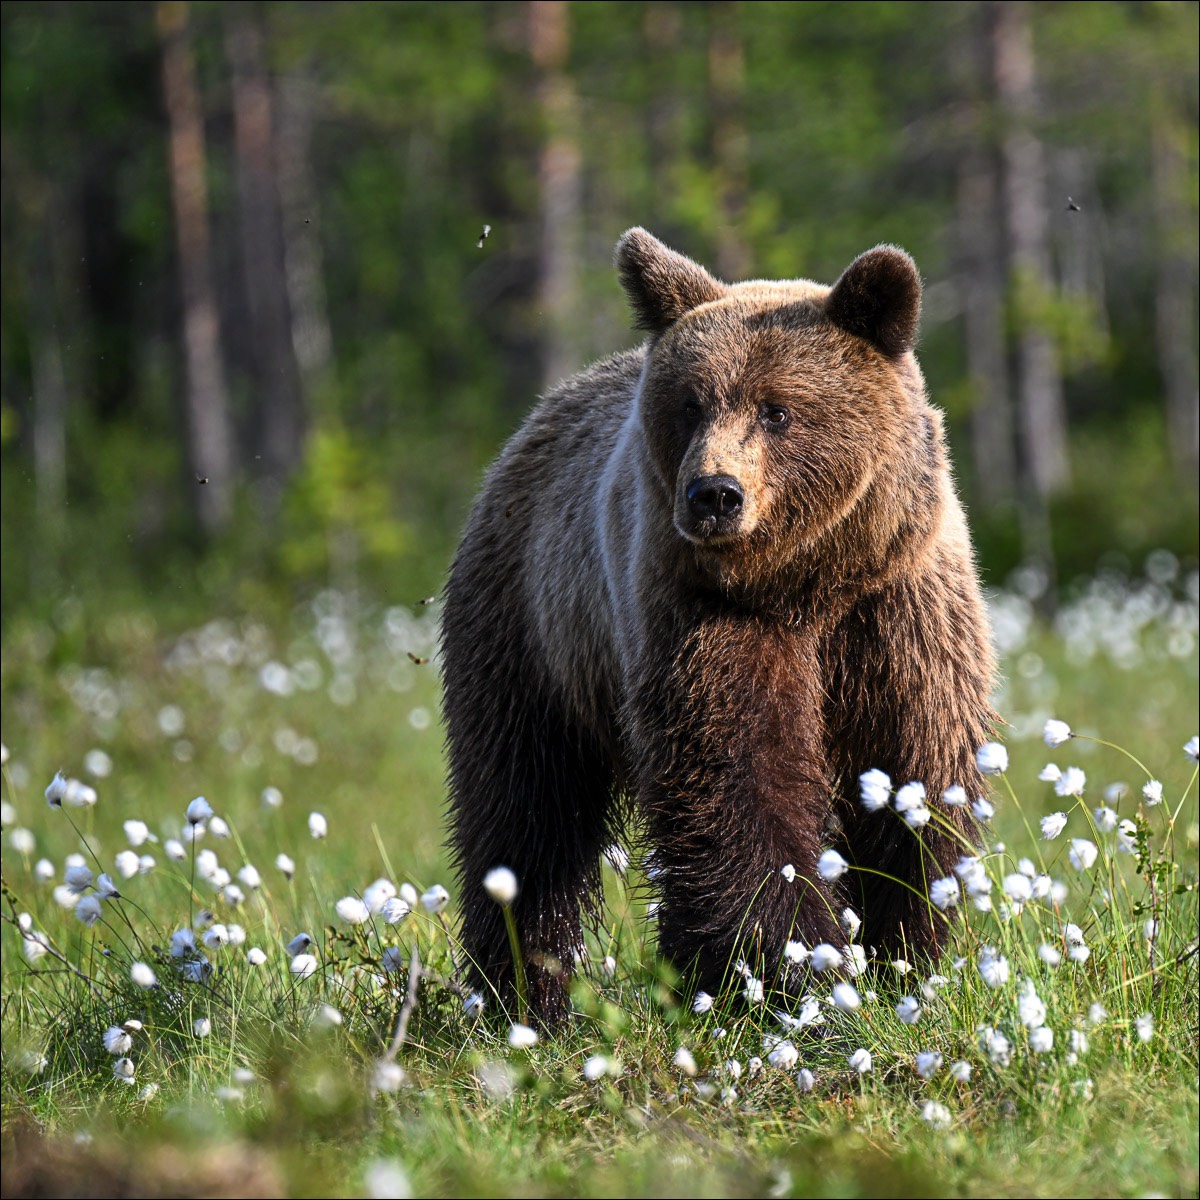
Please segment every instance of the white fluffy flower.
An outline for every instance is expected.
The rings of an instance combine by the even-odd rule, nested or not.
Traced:
[[[148,989],[154,986],[157,981],[155,973],[149,965],[143,962],[134,962],[130,969],[130,977],[134,985],[142,989]]]
[[[211,1034],[212,1028],[211,1021],[205,1017],[197,1017],[193,1022],[193,1035],[198,1038],[206,1038]]]
[[[869,812],[878,812],[888,807],[891,793],[891,780],[887,774],[877,769],[871,769],[860,776],[860,797],[863,808]]]
[[[848,1064],[852,1069],[861,1074],[869,1073],[872,1069],[872,1056],[865,1048],[858,1048],[848,1058]]]
[[[923,1079],[929,1079],[940,1070],[943,1063],[943,1055],[936,1051],[919,1052],[914,1059],[917,1072]]]
[[[989,946],[984,946],[980,952],[978,963],[979,973],[986,985],[994,989],[1003,986],[1009,978],[1009,964],[1007,958]]]
[[[504,866],[497,866],[488,871],[483,880],[483,885],[489,896],[497,903],[504,906],[508,906],[512,904],[518,893],[518,879],[512,870]]]
[[[206,821],[215,815],[212,807],[203,796],[198,796],[188,804],[186,812],[187,821],[193,826]]]
[[[672,1062],[674,1067],[690,1078],[694,1078],[698,1070],[694,1056],[686,1047],[680,1046],[674,1054]]]
[[[831,997],[835,1006],[842,1011],[851,1012],[857,1010],[862,1004],[861,998],[857,990],[849,983],[841,982],[833,986]]]
[[[1037,777],[1040,781],[1052,783],[1057,783],[1062,777],[1062,772],[1058,765],[1050,761],[1042,768]]]
[[[321,839],[327,836],[328,828],[327,821],[323,814],[313,811],[308,818],[308,827],[311,837],[315,839]]]
[[[114,862],[115,868],[120,876],[125,879],[134,878],[140,871],[140,857],[135,851],[128,849],[120,851],[115,857]]]
[[[435,884],[425,891],[420,897],[420,901],[424,908],[432,915],[443,911],[449,900],[449,894],[445,887],[439,884]]]
[[[131,1034],[128,1030],[120,1026],[109,1026],[103,1034],[103,1042],[105,1050],[111,1055],[119,1057],[127,1055],[132,1048],[133,1043]]]
[[[223,818],[214,815],[207,823],[208,831],[215,837],[221,839],[226,839],[230,837],[232,832],[228,824]]]
[[[293,859],[286,854],[281,852],[275,859],[275,867],[289,880],[293,879],[296,869],[296,865]]]
[[[977,820],[984,822],[990,821],[995,816],[995,807],[990,801],[983,797],[979,797],[972,804],[972,811]]]
[[[1086,776],[1083,770],[1075,766],[1071,766],[1066,768],[1054,785],[1055,794],[1061,797],[1082,797],[1086,784]]]
[[[260,798],[263,807],[273,809],[281,807],[283,803],[283,794],[277,787],[269,786],[262,791]]]
[[[763,1003],[765,996],[765,990],[762,981],[750,975],[746,980],[743,994],[748,1004],[759,1004]]]
[[[591,1082],[595,1082],[607,1075],[614,1075],[619,1073],[620,1067],[615,1061],[604,1055],[593,1055],[586,1060],[582,1069],[585,1079]]]
[[[64,873],[64,882],[67,888],[75,895],[79,895],[93,886],[93,876],[91,871],[88,867],[76,864],[68,866]]]
[[[1079,871],[1088,871],[1094,864],[1098,855],[1098,849],[1094,843],[1087,839],[1077,838],[1071,840],[1068,858],[1074,868]]]
[[[116,1060],[113,1065],[113,1073],[115,1078],[122,1082],[129,1084],[134,1084],[135,1066],[131,1059],[127,1057],[121,1057]]]
[[[1194,762],[1200,762],[1200,736],[1193,735],[1183,747],[1185,754]]]
[[[1006,876],[1003,882],[1003,889],[1007,897],[1016,904],[1026,904],[1032,899],[1032,887],[1031,880],[1025,875],[1021,873],[1014,873]]]
[[[1006,1067],[1011,1063],[1012,1045],[1008,1038],[1001,1032],[990,1026],[980,1027],[979,1034],[980,1046],[985,1050],[994,1064],[1001,1067]]]
[[[963,1060],[958,1060],[950,1066],[949,1073],[956,1082],[964,1084],[970,1081],[972,1070],[972,1066],[970,1062]]]
[[[538,1042],[538,1035],[535,1030],[525,1024],[515,1023],[509,1029],[507,1040],[509,1045],[512,1049],[524,1050],[532,1048]]]
[[[311,935],[306,932],[300,932],[292,939],[287,944],[285,948],[288,954],[293,957],[306,951],[314,943]]]
[[[907,1025],[914,1025],[919,1021],[922,1011],[921,1005],[914,996],[905,996],[897,1003],[895,1011],[901,1022]]]
[[[381,1059],[376,1062],[372,1075],[371,1087],[373,1092],[382,1093],[393,1093],[397,1091],[408,1083],[408,1076],[404,1069],[397,1063],[388,1059]]]
[[[895,811],[903,815],[912,809],[926,807],[926,790],[923,783],[917,782],[911,782],[904,785],[897,790],[894,801]]]
[[[97,802],[98,797],[95,789],[79,780],[72,778],[67,780],[62,796],[62,803],[72,807],[81,808],[94,806]]]
[[[1093,814],[1096,826],[1099,831],[1106,834],[1111,833],[1117,828],[1119,819],[1117,811],[1105,805],[1096,809]]]
[[[253,947],[247,951],[247,962],[252,966],[260,966],[266,963],[267,959],[266,953],[260,947]]]
[[[54,878],[56,872],[54,864],[49,859],[43,858],[37,861],[34,866],[34,873],[35,877],[38,881],[43,883],[48,882]]]
[[[963,808],[967,806],[968,802],[968,796],[966,790],[960,785],[955,784],[946,789],[943,794],[942,799],[947,806],[955,808]]]
[[[796,1066],[799,1058],[799,1052],[791,1041],[786,1040],[778,1043],[767,1055],[767,1061],[773,1067],[785,1070],[790,1070]]]
[[[815,1088],[815,1078],[812,1071],[806,1068],[801,1068],[797,1074],[797,1084],[798,1090],[805,1093],[810,1092]]]
[[[485,1011],[486,1003],[484,996],[480,993],[474,991],[463,1000],[464,1013],[471,1020],[478,1020]]]
[[[412,910],[410,904],[405,900],[397,896],[388,899],[384,902],[380,914],[384,922],[391,925],[399,924],[410,915]]]
[[[369,920],[371,914],[367,905],[361,898],[354,896],[347,896],[338,900],[335,905],[335,910],[340,920],[350,925],[359,925]]]
[[[1008,769],[1008,753],[1004,746],[995,742],[988,742],[977,749],[976,756],[977,769],[984,775],[1001,775]]]
[[[1047,1053],[1052,1050],[1054,1042],[1054,1035],[1051,1029],[1043,1025],[1029,1030],[1028,1037],[1028,1043],[1033,1053]]]
[[[789,883],[794,882],[797,873],[794,865],[789,863],[780,868],[780,875]]]
[[[833,849],[823,851],[818,860],[817,867],[818,873],[824,881],[831,882],[842,876],[849,868],[849,864],[839,852]]]
[[[289,969],[292,974],[302,979],[307,979],[318,971],[318,961],[312,954],[302,953],[294,956],[291,960]]]
[[[952,875],[933,880],[930,886],[930,900],[938,909],[944,910],[957,904],[960,898],[960,891],[959,882]]]
[[[789,940],[785,945],[784,954],[784,959],[789,962],[797,965],[801,964],[808,958],[810,953],[804,943],[800,941]]]
[[[237,873],[237,877],[245,887],[251,890],[257,889],[262,885],[262,881],[260,873],[254,865],[247,863],[241,867]]]
[[[946,1130],[951,1127],[953,1120],[951,1112],[945,1105],[933,1100],[926,1100],[922,1107],[921,1118],[932,1128],[938,1130]]]
[[[1147,806],[1155,806],[1161,803],[1163,798],[1163,786],[1161,782],[1157,780],[1152,779],[1142,786],[1142,794],[1144,801]]]
[[[61,808],[68,781],[63,773],[60,771],[55,773],[50,783],[46,788],[44,793],[48,806],[55,808]]]
[[[714,1002],[713,997],[705,991],[699,991],[693,999],[692,1008],[693,1013],[698,1014],[703,1014],[708,1012],[712,1009]]]
[[[1064,743],[1072,737],[1072,731],[1067,723],[1056,719],[1051,719],[1046,721],[1043,732],[1043,739],[1047,747],[1052,749]]]
[[[1033,1029],[1045,1024],[1047,1013],[1046,1006],[1037,993],[1035,986],[1031,980],[1024,980],[1018,998],[1018,1012],[1021,1022],[1026,1028]]]
[[[104,899],[109,899],[120,898],[120,892],[111,876],[106,873],[101,873],[97,879],[96,884],[96,890],[99,896]]]
[[[88,927],[92,926],[100,919],[102,912],[100,899],[95,896],[83,896],[78,901],[74,910],[76,918]]]
[[[1060,811],[1048,815],[1041,818],[1040,824],[1043,840],[1054,840],[1063,832],[1068,820],[1067,814]]]
[[[182,842],[177,839],[169,839],[163,844],[163,848],[168,858],[174,861],[185,861],[187,857],[187,852]]]
[[[842,911],[838,922],[849,938],[854,938],[861,927],[862,921],[858,914],[850,907],[846,907]]]
[[[219,949],[229,944],[229,935],[227,927],[222,923],[215,923],[204,932],[202,939],[204,945],[210,949]]]
[[[843,956],[835,947],[828,943],[821,943],[812,949],[810,957],[810,963],[813,969],[819,972],[829,969],[834,969],[841,966],[843,962]]]
[[[1135,1031],[1140,1041],[1147,1044],[1153,1038],[1155,1029],[1155,1023],[1154,1018],[1151,1014],[1147,1013],[1136,1018],[1134,1022]]]
[[[1047,965],[1052,967],[1056,967],[1060,965],[1062,960],[1062,954],[1057,948],[1048,943],[1040,943],[1037,953],[1041,961]]]

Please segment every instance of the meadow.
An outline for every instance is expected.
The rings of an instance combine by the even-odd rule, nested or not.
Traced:
[[[64,600],[48,620],[21,619],[6,630],[0,688],[3,723],[3,1166],[5,1195],[630,1195],[911,1196],[1196,1195],[1197,1107],[1197,576],[1160,551],[1132,578],[1114,571],[1075,584],[1051,618],[1038,614],[1038,579],[1022,575],[990,601],[1004,671],[990,808],[980,805],[982,847],[930,891],[949,940],[938,962],[875,961],[846,916],[846,945],[794,948],[813,967],[811,995],[784,1002],[746,968],[726,995],[682,1001],[654,952],[654,900],[636,839],[606,856],[606,913],[578,967],[569,1026],[540,1037],[462,986],[455,942],[456,884],[445,860],[436,603],[379,604],[331,590],[270,616],[235,614],[180,631],[153,613]],[[913,793],[892,780],[874,816],[913,837]]]

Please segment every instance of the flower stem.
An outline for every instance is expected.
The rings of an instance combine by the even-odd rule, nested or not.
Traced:
[[[528,997],[528,988],[523,959],[515,921],[510,905],[504,904],[502,909],[514,964],[518,1009],[518,1022],[527,1023]]]

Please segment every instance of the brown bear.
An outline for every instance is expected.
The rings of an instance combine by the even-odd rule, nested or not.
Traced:
[[[565,380],[542,399],[490,469],[451,570],[443,615],[443,660],[453,848],[462,882],[463,940],[477,984],[511,1003],[514,974],[501,911],[481,887],[488,868],[507,865],[521,882],[514,908],[535,1013],[550,1022],[565,1012],[567,977],[583,943],[581,916],[598,905],[601,854],[632,812],[644,825],[658,868],[660,950],[699,986],[714,990],[740,958],[771,986],[802,987],[801,970],[783,957],[788,941],[845,943],[837,918],[848,904],[863,917],[860,942],[892,955],[931,947],[937,936],[927,888],[972,842],[971,816],[940,799],[953,784],[982,793],[974,752],[989,736],[994,660],[965,520],[948,468],[940,412],[930,405],[913,352],[922,290],[913,260],[899,248],[881,245],[857,258],[831,288],[804,280],[726,284],[637,227],[618,241],[615,264],[646,343]],[[859,806],[859,776],[873,768],[925,785],[934,819],[918,833],[892,813]],[[816,861],[833,846],[857,869],[826,883]]]

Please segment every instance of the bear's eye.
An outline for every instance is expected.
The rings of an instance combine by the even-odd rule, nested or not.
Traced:
[[[683,411],[686,420],[690,423],[695,423],[699,421],[703,414],[703,409],[699,401],[694,398],[689,398],[684,402]]]
[[[777,405],[765,405],[762,411],[761,418],[764,425],[776,430],[786,427],[790,423],[791,415],[787,408]]]

